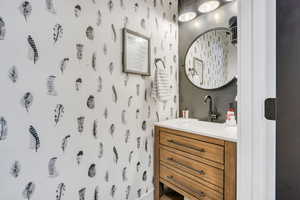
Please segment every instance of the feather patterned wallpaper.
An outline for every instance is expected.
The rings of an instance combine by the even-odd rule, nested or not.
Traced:
[[[44,0],[38,1],[0,0],[0,89],[1,93],[0,116],[0,199],[53,200],[98,200],[103,199],[132,200],[141,199],[153,191],[153,122],[178,117],[178,43],[177,0]],[[170,78],[172,98],[168,103],[156,102],[151,96],[151,88],[153,84],[153,76],[145,77],[122,73],[122,31],[124,27],[134,30],[152,38],[152,73],[154,69],[154,58],[159,57],[165,60]]]

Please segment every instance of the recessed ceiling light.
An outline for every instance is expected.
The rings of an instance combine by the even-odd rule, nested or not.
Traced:
[[[184,12],[186,13],[182,13],[179,17],[178,20],[181,22],[186,22],[191,20],[195,18],[196,17],[196,13],[194,12]]]
[[[201,4],[198,9],[199,11],[199,12],[203,13],[207,13],[212,11],[216,9],[220,6],[220,2],[216,0],[210,0],[212,1],[207,1]]]
[[[232,2],[234,0],[225,0],[225,2]]]

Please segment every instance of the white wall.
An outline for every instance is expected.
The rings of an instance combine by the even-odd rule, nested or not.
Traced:
[[[65,0],[29,1],[31,6],[31,14],[25,16],[20,7],[23,2],[19,0],[1,0],[0,5],[0,17],[3,21],[0,25],[1,31],[6,30],[4,37],[0,36],[0,89],[1,93],[0,120],[0,159],[0,199],[22,199],[24,195],[23,191],[30,181],[35,185],[34,190],[30,199],[56,199],[60,182],[65,185],[64,195],[59,199],[79,199],[79,190],[85,187],[85,199],[94,199],[95,188],[99,185],[99,199],[126,199],[127,186],[131,187],[128,199],[133,200],[146,195],[148,190],[152,196],[153,160],[153,122],[159,119],[175,118],[178,114],[178,85],[177,81],[178,71],[178,32],[177,22],[173,20],[173,15],[177,16],[177,0],[163,1],[152,1],[112,0],[113,8],[109,10],[109,0],[81,0],[73,1]],[[161,57],[165,60],[172,84],[172,100],[164,105],[154,101],[150,94],[152,77],[122,74],[121,54],[122,48],[122,38],[121,31],[127,19],[127,28],[152,37],[152,70],[154,70],[153,61],[155,57]],[[94,30],[94,41],[86,38],[86,28],[91,25]],[[60,24],[63,30],[55,43],[54,41],[55,24]],[[95,108],[91,109],[87,107],[87,99],[91,94],[95,99]],[[89,166],[96,163],[96,175],[92,178],[88,176]],[[76,44],[83,44],[82,60],[77,58]],[[85,117],[82,133],[78,130],[77,117]],[[48,165],[51,158],[56,158],[52,176],[49,172]],[[65,150],[61,148],[63,140],[67,135],[71,135]],[[75,17],[74,10],[77,3],[82,9],[79,17]],[[22,98],[28,91],[33,97],[32,103]],[[28,42],[29,34],[35,42],[36,53]],[[77,92],[75,82],[78,78],[82,79],[81,88]],[[84,154],[79,165],[77,162],[77,153],[82,150]],[[93,137],[93,126],[95,119],[97,126],[97,137]],[[34,137],[29,130],[30,125],[34,127],[38,135]],[[69,58],[62,73],[61,63],[64,58]],[[16,69],[16,83],[11,76],[12,69]],[[113,85],[116,89],[118,100],[114,102]],[[92,66],[93,52],[96,56],[95,70]],[[49,76],[56,76],[52,84],[48,85]],[[112,23],[116,31],[116,41],[113,40]],[[100,150],[100,142],[103,146],[103,156],[99,158]],[[127,129],[131,132],[126,144],[125,140]],[[125,167],[127,180],[123,180],[122,174]],[[145,19],[146,29],[141,26],[141,19]],[[46,1],[54,7],[47,11]],[[132,150],[134,156],[129,164],[129,155]],[[119,161],[115,162],[115,146]],[[11,171],[16,161],[15,167],[21,172]],[[113,198],[111,192],[114,185],[116,190]],[[125,122],[121,120],[123,111],[125,111]],[[48,91],[53,86],[57,94]],[[59,121],[55,122],[55,116],[59,112]],[[63,115],[59,109],[59,105],[63,105]],[[137,172],[137,162],[141,162],[140,168]],[[4,124],[7,123],[7,136],[4,137],[6,131]],[[99,76],[103,86],[99,88]],[[146,130],[141,127],[145,120]],[[36,146],[38,137],[41,146]],[[116,130],[111,134],[111,126]],[[35,54],[36,63],[31,57]],[[105,180],[106,173],[110,177]],[[108,114],[105,119],[105,109]],[[137,109],[140,113],[136,117]],[[140,146],[137,144],[140,137]],[[132,103],[128,105],[129,98]]]

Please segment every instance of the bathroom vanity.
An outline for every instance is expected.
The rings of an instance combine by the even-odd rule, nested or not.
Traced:
[[[223,124],[204,122],[193,119],[176,119],[155,123],[155,200],[176,200],[185,197],[191,200],[236,200],[236,168],[237,152],[236,148],[237,144],[237,127],[227,127]],[[171,189],[182,195],[181,197],[169,196],[164,192],[166,187]]]

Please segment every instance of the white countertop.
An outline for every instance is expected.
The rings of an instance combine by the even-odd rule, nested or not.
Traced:
[[[178,118],[180,119],[175,119],[164,121],[154,123],[155,126],[183,131],[191,133],[210,137],[224,140],[234,142],[238,142],[237,127],[229,127],[224,124],[211,122],[200,121],[196,119],[186,119]]]

